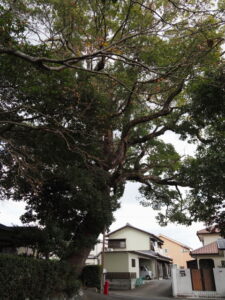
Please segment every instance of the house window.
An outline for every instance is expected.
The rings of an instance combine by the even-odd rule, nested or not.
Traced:
[[[131,261],[132,267],[136,267],[136,260],[135,259],[131,259]]]
[[[222,268],[225,268],[225,261],[223,261],[225,260],[221,261],[221,264]]]
[[[164,249],[164,253],[167,254],[168,253],[168,249]]]
[[[109,239],[108,242],[108,248],[126,248],[126,240],[124,239]]]
[[[183,248],[182,248],[181,252],[184,253],[189,252],[191,250]]]
[[[150,239],[150,250],[155,251],[155,245],[154,241]]]

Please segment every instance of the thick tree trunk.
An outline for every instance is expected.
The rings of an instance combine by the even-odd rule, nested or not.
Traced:
[[[85,264],[85,262],[91,250],[95,244],[97,240],[99,235],[103,232],[104,226],[104,224],[98,224],[98,217],[96,220],[96,216],[93,216],[87,215],[77,231],[75,238],[74,245],[74,249],[71,248],[68,255],[66,259],[70,264],[72,266],[73,266],[76,271],[77,275],[79,276]]]
[[[71,266],[73,266],[78,276],[80,275],[85,264],[86,259],[87,259],[90,252],[92,248],[91,246],[89,247],[85,247],[81,248],[70,255],[67,259],[67,260]]]
[[[95,244],[100,234],[105,230],[106,226],[108,227],[112,220],[113,220],[112,215],[113,211],[111,202],[111,198],[109,195],[109,188],[102,187],[102,191],[103,195],[101,200],[97,201],[97,206],[96,210],[90,210],[80,224],[75,233],[74,238],[74,249],[72,248],[68,249],[70,250],[67,257],[67,261],[74,267],[78,275],[80,274],[87,258],[91,250]]]

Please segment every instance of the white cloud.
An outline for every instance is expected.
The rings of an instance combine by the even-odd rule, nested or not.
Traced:
[[[6,201],[0,201],[0,223],[4,224],[5,225],[21,225],[20,216],[24,213],[25,209],[25,203],[23,202],[17,202],[8,200]]]

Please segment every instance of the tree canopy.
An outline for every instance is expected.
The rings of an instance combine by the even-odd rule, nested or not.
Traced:
[[[223,145],[221,137],[223,115],[223,64],[224,2],[219,0],[217,5],[208,1],[153,1],[145,0],[103,1],[33,0],[16,2],[8,0],[0,0],[1,23],[0,54],[0,98],[1,175],[2,198],[27,201],[27,212],[22,219],[26,221],[39,221],[44,227],[52,224],[62,230],[67,243],[67,256],[73,259],[82,251],[84,259],[97,237],[112,221],[112,213],[118,206],[118,200],[123,193],[125,183],[129,180],[142,183],[141,191],[152,207],[166,207],[166,215],[159,215],[160,223],[165,223],[167,219],[187,224],[194,220],[202,220],[213,222],[218,211],[222,214],[223,196],[222,184],[224,175],[223,168],[218,171],[221,179],[217,180],[219,160],[223,166],[223,154],[216,150]],[[160,139],[167,131],[171,131],[192,142],[197,143],[196,157],[181,157],[172,145]],[[190,187],[190,192],[185,198],[178,187]],[[212,186],[216,181],[218,190]]]

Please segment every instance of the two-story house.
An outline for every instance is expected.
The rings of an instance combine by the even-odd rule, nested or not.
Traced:
[[[197,232],[197,235],[202,243],[203,243],[203,247],[201,247],[197,249],[190,252],[191,256],[196,259],[196,268],[201,268],[199,269],[208,268],[221,267],[225,267],[225,239],[222,238],[218,226],[215,225],[201,230]]]
[[[164,255],[169,257],[173,259],[173,265],[174,265],[178,268],[187,268],[187,261],[191,260],[192,258],[190,255],[191,247],[190,247],[167,236],[161,234],[160,233],[159,238],[164,241],[164,243],[162,247]]]
[[[150,275],[146,275],[146,278],[153,278],[157,279],[162,278],[168,278],[170,274],[170,266],[172,262],[171,258],[167,257],[162,254],[162,248],[163,240],[153,234],[133,226],[127,223],[126,225],[108,234],[108,248],[105,253],[104,262],[104,266],[107,271],[108,277],[120,279],[134,278],[138,278],[142,277],[141,273],[144,268],[150,271]]]

